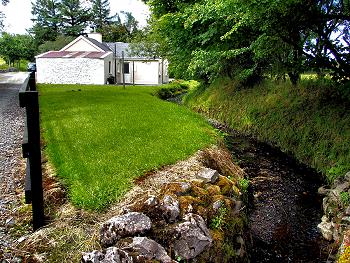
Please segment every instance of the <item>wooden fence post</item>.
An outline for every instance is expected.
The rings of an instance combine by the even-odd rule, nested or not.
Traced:
[[[26,187],[25,191],[26,193],[26,201],[31,201],[32,205],[33,219],[33,229],[36,230],[44,225],[44,212],[43,191],[42,180],[41,157],[40,135],[39,100],[38,91],[36,91],[35,80],[35,73],[33,72],[25,81],[19,93],[20,107],[25,107],[26,111],[26,123],[24,141],[22,145],[23,153],[23,157],[28,158],[27,162]]]

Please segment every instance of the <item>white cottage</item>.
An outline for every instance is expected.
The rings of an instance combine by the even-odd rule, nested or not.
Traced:
[[[103,43],[101,34],[98,33],[88,34],[88,37],[80,36],[59,51],[51,51],[41,54],[36,57],[37,71],[37,83],[67,84],[106,84],[108,77],[113,76],[118,84],[126,83],[127,84],[143,84],[156,85],[169,82],[168,70],[168,62],[159,58],[151,58],[131,56],[129,52],[129,44],[120,42],[112,43]]]

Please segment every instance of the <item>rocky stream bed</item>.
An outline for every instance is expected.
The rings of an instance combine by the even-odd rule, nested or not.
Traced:
[[[215,123],[217,127],[227,132],[225,138],[226,144],[233,156],[234,160],[245,172],[250,181],[248,208],[247,213],[251,238],[249,253],[251,262],[334,262],[330,256],[330,243],[324,240],[318,228],[322,215],[322,196],[317,193],[318,189],[322,184],[321,175],[299,163],[290,156],[271,146],[235,132]]]

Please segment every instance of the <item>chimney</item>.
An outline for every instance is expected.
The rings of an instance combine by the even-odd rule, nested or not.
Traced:
[[[99,42],[102,43],[102,35],[103,34],[99,33],[93,32],[95,33],[88,33],[88,37],[92,39],[94,39]]]

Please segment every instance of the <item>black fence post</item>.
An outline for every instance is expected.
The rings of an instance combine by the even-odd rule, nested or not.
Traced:
[[[40,135],[39,105],[39,98],[37,90],[36,92],[35,79],[35,73],[31,73],[24,83],[19,93],[20,106],[26,108],[26,125],[25,129],[24,142],[22,145],[23,153],[23,157],[28,158],[27,162],[26,187],[25,185],[26,201],[28,203],[32,202],[33,222],[33,229],[36,230],[44,225],[44,211],[43,192],[42,179],[41,158]]]
[[[35,73],[36,75],[35,71],[31,71],[29,77],[29,81],[28,83],[30,92],[31,91],[36,91],[36,86]]]
[[[28,140],[31,145],[31,152],[29,158],[30,172],[32,199],[33,221],[33,225],[34,231],[44,225],[43,193],[42,180],[41,159],[40,136],[39,109],[38,91],[33,91],[28,94],[28,107],[27,105],[26,110],[28,121],[27,125],[28,131]]]

